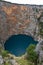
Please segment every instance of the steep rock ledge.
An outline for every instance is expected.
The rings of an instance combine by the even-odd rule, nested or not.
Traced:
[[[39,29],[38,24],[39,26],[38,22],[39,23],[38,19],[39,19],[41,15],[42,18],[41,14],[43,11],[43,6],[33,5],[25,5],[21,4],[23,5],[11,3],[3,1],[4,2],[0,2],[0,43],[3,44],[7,39],[9,37],[12,35],[19,34],[25,34],[30,35],[36,38],[38,38]],[[42,19],[41,18],[41,20],[42,20]]]

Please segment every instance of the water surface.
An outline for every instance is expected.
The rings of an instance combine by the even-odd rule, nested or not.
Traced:
[[[20,35],[13,35],[6,41],[4,47],[5,45],[5,49],[9,51],[11,53],[17,56],[19,56],[23,55],[26,51],[26,49],[29,45],[30,44],[37,44],[39,42],[36,41],[30,36],[22,34],[18,34]]]

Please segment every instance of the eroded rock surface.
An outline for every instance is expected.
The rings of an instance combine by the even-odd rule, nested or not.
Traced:
[[[37,35],[39,31],[38,24],[39,20],[38,20],[40,17],[43,11],[43,6],[27,5],[13,4],[8,2],[2,1],[4,2],[0,2],[0,43],[4,43],[8,37],[12,36],[10,35],[21,34],[25,34],[30,35],[34,37],[37,37]],[[42,20],[42,19],[41,18],[41,20]]]

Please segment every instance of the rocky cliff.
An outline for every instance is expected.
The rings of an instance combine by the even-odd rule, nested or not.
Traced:
[[[25,5],[21,4],[23,5],[19,4],[16,4],[3,1],[4,2],[0,2],[0,43],[4,43],[8,38],[9,37],[12,35],[19,34],[25,34],[30,35],[34,37],[38,37],[38,35],[40,28],[39,30],[40,26],[39,28],[39,22],[42,22],[43,23],[43,14],[42,16],[43,12],[43,6],[39,5],[40,6],[36,5],[28,5],[30,4]],[[42,25],[42,30],[43,28],[43,24]],[[42,33],[43,35],[43,30]]]

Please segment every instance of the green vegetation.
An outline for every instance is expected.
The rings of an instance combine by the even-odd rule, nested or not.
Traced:
[[[26,59],[17,59],[17,62],[21,65],[34,65],[34,64]]]
[[[12,65],[8,62],[5,62],[4,65]]]
[[[7,57],[8,53],[8,51],[4,50],[3,49],[1,54],[3,57]]]
[[[36,45],[32,44],[27,48],[27,56],[28,60],[32,62],[33,63],[35,64],[33,65],[37,65],[38,56],[35,51],[34,48],[35,50]]]
[[[1,56],[6,57],[8,55],[8,51],[7,50],[3,50],[2,46],[1,48],[0,46],[0,55],[3,55]]]
[[[40,35],[42,35],[43,37],[43,22],[39,22],[40,30]]]
[[[21,65],[37,65],[38,57],[38,56],[34,50],[35,50],[36,45],[34,44],[30,44],[30,45],[27,49],[27,56],[26,54],[24,59],[20,58],[22,59],[16,59],[17,62]]]
[[[31,44],[30,45],[27,49],[27,52],[25,53],[27,53],[24,57],[23,59],[23,57],[15,59],[19,65],[37,65],[38,56],[34,50],[36,46],[37,45]],[[4,50],[0,47],[1,54],[4,59],[9,59],[8,52],[9,51]],[[7,61],[6,62],[5,60],[4,65],[11,65],[11,63]],[[13,55],[12,57],[9,58],[13,59]],[[16,58],[16,57],[15,56],[15,58]]]
[[[10,62],[9,62],[6,60],[5,59],[9,58],[8,55],[9,52],[5,50],[4,51],[1,45],[0,48],[0,54],[4,60],[2,65],[11,65]]]

